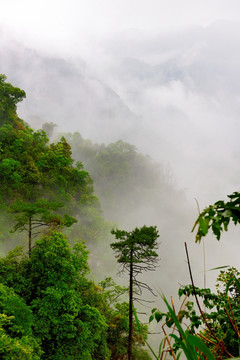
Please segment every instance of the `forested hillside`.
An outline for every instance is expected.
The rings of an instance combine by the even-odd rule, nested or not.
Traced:
[[[14,230],[27,230],[29,235],[34,237],[35,227],[37,232],[42,229],[51,228],[52,226],[67,227],[78,221],[79,225],[77,229],[78,236],[89,242],[96,238],[96,233],[100,234],[104,224],[98,200],[93,191],[93,181],[80,162],[75,165],[71,156],[72,152],[70,146],[63,137],[56,143],[50,144],[45,132],[41,130],[35,131],[29,127],[26,123],[16,116],[16,104],[25,97],[25,93],[5,82],[3,75],[1,81],[2,90],[1,115],[1,165],[1,184],[2,212],[5,214],[10,212],[15,222]],[[8,230],[5,226],[4,231]],[[9,214],[5,215],[9,218]]]
[[[182,205],[186,204],[183,192],[176,190],[173,176],[170,170],[156,163],[149,157],[138,152],[135,146],[120,140],[108,145],[102,144],[97,144],[88,139],[83,139],[80,133],[67,133],[63,135],[71,146],[74,159],[83,162],[85,167],[89,172],[94,181],[95,190],[101,202],[106,218],[125,226],[131,226],[139,216],[139,221],[142,221],[148,210],[154,218],[165,216],[169,212],[179,211],[177,206],[173,207],[173,202],[182,201]]]
[[[102,359],[123,359],[127,351],[127,328],[128,304],[119,302],[117,298],[127,290],[118,286],[109,277],[98,286],[88,279],[89,270],[88,263],[88,250],[82,241],[84,240],[92,250],[98,241],[106,241],[110,227],[103,219],[99,202],[93,191],[93,181],[81,162],[74,163],[70,146],[63,136],[57,143],[50,143],[44,130],[35,131],[17,115],[17,103],[25,99],[25,92],[6,82],[6,76],[0,75],[0,150],[1,248],[12,248],[18,246],[0,259],[0,339],[0,352],[3,359]],[[136,333],[134,339],[134,356],[140,356],[144,360],[149,356],[141,349],[141,355],[136,355],[146,336],[146,326],[142,336]],[[69,242],[63,232],[65,228],[69,228],[68,234]],[[9,238],[9,230],[13,230],[14,234]]]
[[[141,0],[132,2],[119,0],[53,1],[2,1],[0,15],[0,360],[240,360],[240,284],[239,257],[240,193],[239,189],[240,167],[239,117],[240,111],[240,1],[176,1]]]
[[[154,204],[156,212],[167,211],[167,202],[160,203],[157,198],[176,195],[173,185],[160,166],[154,164],[150,158],[139,153],[134,146],[120,140],[109,145],[99,145],[83,139],[79,133],[62,134],[56,142],[50,142],[52,123],[43,126],[49,133],[42,130],[34,130],[23,120],[18,117],[17,106],[26,96],[25,92],[7,82],[5,76],[1,74],[0,81],[1,106],[0,111],[0,196],[1,200],[0,215],[0,236],[2,257],[0,263],[1,299],[1,342],[0,350],[3,358],[42,359],[62,359],[66,357],[74,359],[124,359],[127,352],[128,312],[128,305],[118,298],[128,290],[116,285],[109,275],[104,281],[102,274],[111,271],[114,259],[110,254],[110,230],[115,222],[130,226],[136,222],[136,209],[139,209],[140,222],[143,215],[141,211],[145,203]],[[133,331],[133,359],[149,359],[148,354],[141,348],[147,336],[147,327],[143,325],[142,332],[138,333],[135,323]],[[102,281],[100,285],[88,280],[89,270],[87,262]],[[101,201],[101,205],[94,191],[94,183]],[[27,321],[23,324],[22,318],[26,317]],[[90,249],[90,262],[87,256]],[[86,248],[82,241],[86,241]]]
[[[154,307],[148,322],[165,320],[164,326],[177,328],[180,336],[166,334],[160,343],[158,356],[148,342],[148,324],[140,322],[135,304],[150,300],[142,298],[146,290],[152,295],[156,295],[149,279],[137,280],[137,275],[156,270],[159,252],[157,239],[159,234],[156,226],[144,226],[131,231],[112,229],[118,222],[128,227],[142,220],[147,208],[151,210],[148,221],[163,215],[170,220],[162,228],[163,234],[169,224],[174,224],[176,216],[184,222],[184,212],[180,217],[179,210],[184,208],[185,201],[184,192],[175,189],[172,179],[163,167],[155,163],[147,156],[139,153],[134,146],[121,140],[108,144],[96,144],[77,133],[58,134],[58,140],[50,142],[54,123],[45,123],[42,130],[34,130],[17,115],[17,106],[26,96],[24,91],[7,82],[5,75],[0,75],[0,236],[2,255],[0,259],[0,355],[1,359],[52,360],[59,359],[106,360],[151,360],[150,353],[158,360],[168,353],[176,360],[184,352],[188,359],[227,359],[238,355],[239,333],[239,273],[234,267],[222,272],[218,278],[216,295],[209,289],[195,287],[186,243],[187,260],[192,285],[179,287],[179,296],[185,296],[180,312],[176,314],[174,303],[170,306],[165,296],[161,295],[169,311],[163,312]],[[219,201],[200,212],[193,229],[198,226],[196,241],[201,241],[211,228],[218,241],[232,220],[235,225],[239,223],[239,210],[240,194],[236,192],[228,196],[229,202]],[[129,278],[125,286],[117,285],[112,278],[113,260],[110,247],[115,251],[117,262],[121,264],[120,273],[128,272]],[[200,315],[196,313],[193,302],[187,300],[191,295],[195,296]],[[201,310],[197,296],[203,299],[203,304],[208,312]],[[108,271],[108,275],[98,283],[91,279],[101,278]],[[183,328],[185,319],[190,323],[185,332]],[[118,241],[110,244],[112,233]],[[168,236],[177,232],[171,228]],[[168,339],[172,336],[174,340],[172,345]],[[129,302],[124,302],[129,292]],[[144,347],[147,343],[149,349],[148,353]]]

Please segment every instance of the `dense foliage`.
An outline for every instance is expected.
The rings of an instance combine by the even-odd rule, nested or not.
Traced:
[[[109,226],[103,219],[99,202],[93,191],[93,181],[81,163],[74,163],[70,146],[63,136],[57,143],[50,143],[45,132],[41,130],[35,131],[19,118],[16,111],[16,104],[26,96],[23,91],[6,82],[6,77],[1,75],[0,80],[0,237],[1,245],[13,246],[8,240],[14,237],[14,242],[28,238],[29,246],[26,254],[26,241],[22,242],[25,246],[12,249],[6,256],[0,257],[0,359],[17,359],[36,360],[40,359],[123,360],[127,353],[128,316],[129,310],[127,303],[118,301],[120,297],[128,290],[116,285],[111,278],[104,279],[99,286],[89,280],[88,251],[80,239],[84,238],[92,249],[109,231]],[[143,335],[139,335],[134,324],[134,359],[149,359],[148,354],[141,349],[147,336],[147,326],[142,326]],[[69,242],[62,232],[63,227],[68,227]],[[8,235],[11,228],[14,235]]]
[[[128,357],[132,360],[151,359],[148,353],[142,347],[147,343],[152,354],[158,360],[165,358],[166,353],[174,359],[180,359],[182,349],[187,358],[195,360],[203,359],[220,360],[239,356],[240,332],[240,273],[234,268],[222,271],[217,279],[216,292],[198,288],[193,284],[179,288],[179,296],[184,297],[183,305],[177,315],[173,302],[169,304],[163,295],[167,309],[166,313],[153,308],[149,321],[164,321],[163,330],[165,335],[156,354],[147,341],[148,326],[140,323],[133,305],[135,284],[138,297],[143,287],[151,291],[147,283],[142,283],[135,277],[143,271],[156,269],[158,230],[154,227],[137,228],[131,232],[120,230],[111,231],[118,241],[111,244],[120,264],[129,272],[129,287],[120,287],[109,277],[97,284],[89,279],[88,251],[83,238],[91,251],[91,261],[96,263],[96,269],[106,258],[98,254],[99,242],[104,238],[109,240],[110,225],[104,220],[98,198],[94,195],[92,175],[106,215],[111,219],[121,218],[128,211],[128,215],[149,198],[159,204],[157,194],[160,186],[159,196],[163,196],[164,192],[171,193],[172,186],[162,171],[147,157],[137,153],[135,147],[120,140],[108,145],[99,145],[83,139],[79,133],[67,134],[54,143],[50,143],[46,132],[42,130],[35,131],[17,116],[17,104],[24,99],[26,92],[7,83],[5,75],[0,75],[0,241],[2,246],[13,248],[13,240],[25,246],[15,248],[0,258],[0,359],[48,360],[59,359],[100,360],[124,360]],[[227,231],[231,220],[235,225],[240,223],[240,192],[228,195],[229,201],[218,201],[201,212],[192,230],[198,226],[196,238],[197,243],[212,230],[219,241],[223,230]],[[47,122],[44,128],[51,136],[55,125]],[[178,333],[169,334],[165,327],[177,329]],[[126,292],[129,292],[129,303],[120,300],[122,295],[126,299]],[[77,163],[73,160],[71,145],[75,156]],[[132,350],[128,351],[130,337]],[[175,201],[180,198],[176,193]],[[162,207],[168,211],[163,202]]]
[[[108,227],[103,220],[98,200],[93,191],[93,181],[80,162],[75,165],[71,156],[72,152],[70,146],[63,137],[56,143],[50,144],[45,132],[41,130],[35,131],[18,118],[16,111],[16,103],[22,99],[25,93],[5,82],[5,77],[1,75],[0,90],[4,93],[0,126],[0,196],[2,212],[1,217],[5,217],[5,222],[8,224],[6,211],[16,214],[14,230],[22,231],[27,230],[29,242],[29,253],[31,252],[32,240],[39,231],[48,228],[69,226],[78,220],[77,232],[79,237],[84,237],[87,241],[92,241],[105,232]],[[7,241],[7,226],[1,229],[3,240]]]
[[[52,233],[38,241],[37,240],[30,259],[26,259],[23,255],[13,254],[1,260],[0,267],[0,275],[1,283],[10,288],[24,300],[27,305],[28,317],[32,318],[31,330],[41,346],[43,353],[41,359],[62,359],[66,358],[79,359],[107,359],[109,355],[106,339],[107,324],[104,316],[95,308],[83,301],[81,294],[90,286],[85,276],[88,271],[87,258],[87,252],[82,244],[77,242],[71,250],[67,241],[61,233]],[[24,312],[16,314],[16,321],[20,321],[19,317],[23,320]]]
[[[0,354],[5,358],[23,344],[23,354],[31,354],[21,358],[30,359],[51,359],[109,359],[116,360],[125,358],[127,351],[128,316],[128,304],[118,302],[118,297],[127,290],[118,286],[109,278],[97,286],[86,278],[89,271],[87,262],[88,252],[82,243],[76,243],[71,249],[65,237],[61,233],[53,232],[36,242],[29,259],[20,248],[13,250],[4,258],[0,258],[0,294],[1,306],[0,311],[2,318],[2,341],[0,337]],[[143,345],[147,335],[147,328],[143,326],[143,336],[134,329],[134,345]],[[20,330],[24,319],[24,325],[29,331]],[[11,328],[16,328],[16,333],[12,332]],[[134,351],[137,352],[138,347],[134,347]],[[12,359],[18,358],[12,355]],[[16,327],[15,322],[20,328]]]

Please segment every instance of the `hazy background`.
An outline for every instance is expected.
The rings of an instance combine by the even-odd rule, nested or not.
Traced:
[[[240,4],[238,0],[177,1],[142,0],[38,1],[10,1],[1,3],[0,22],[0,73],[6,74],[9,81],[27,91],[27,99],[17,107],[19,114],[35,128],[40,128],[45,121],[52,121],[58,125],[58,131],[79,131],[83,137],[98,143],[110,143],[120,139],[135,145],[140,152],[147,154],[164,168],[175,188],[183,194],[182,201],[166,194],[156,200],[163,204],[160,212],[156,211],[156,202],[144,202],[131,218],[113,220],[130,228],[143,225],[158,225],[161,236],[160,255],[161,259],[160,268],[155,277],[151,277],[153,287],[165,289],[169,294],[175,294],[178,284],[189,282],[185,259],[183,242],[188,240],[197,285],[203,286],[203,273],[202,246],[194,245],[194,236],[190,232],[197,215],[197,209],[194,198],[198,199],[201,209],[235,191],[239,191],[240,169],[239,165],[240,149],[239,135],[240,91]],[[218,242],[210,237],[206,239],[206,250],[207,268],[225,265],[238,266],[239,250],[239,230],[234,228]],[[207,276],[208,284],[213,284],[217,273],[209,272]]]
[[[26,91],[28,98],[19,110],[24,114],[25,108],[35,116],[43,117],[42,121],[55,120],[62,130],[79,130],[85,136],[97,141],[112,141],[121,137],[135,143],[140,150],[171,166],[179,186],[186,189],[191,198],[197,196],[202,207],[236,188],[238,176],[238,113],[239,109],[240,5],[238,1],[172,1],[141,0],[65,1],[14,1],[2,2],[0,17],[2,70],[8,70],[6,66],[12,65],[10,73],[6,73],[10,81],[16,77]],[[10,34],[19,44],[9,41]]]

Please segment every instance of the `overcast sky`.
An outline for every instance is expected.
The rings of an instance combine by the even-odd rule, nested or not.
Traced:
[[[43,0],[39,1],[33,0],[10,0],[1,2],[0,23],[8,26],[19,38],[23,34],[26,42],[28,41],[35,47],[47,47],[60,52],[67,51],[73,51],[80,46],[85,47],[90,39],[130,28],[135,28],[156,31],[162,31],[190,25],[200,25],[205,26],[214,21],[221,19],[239,21],[240,19],[240,2],[237,0],[169,0],[167,1],[159,0]]]

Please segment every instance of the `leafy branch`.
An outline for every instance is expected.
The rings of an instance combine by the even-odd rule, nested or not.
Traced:
[[[229,201],[225,202],[221,200],[208,207],[200,213],[193,227],[192,233],[198,225],[197,232],[195,239],[195,242],[201,242],[202,237],[206,236],[210,228],[212,229],[214,235],[216,236],[217,240],[220,240],[221,233],[228,230],[228,226],[231,220],[236,226],[240,221],[240,193],[235,191],[232,195],[228,195]]]

